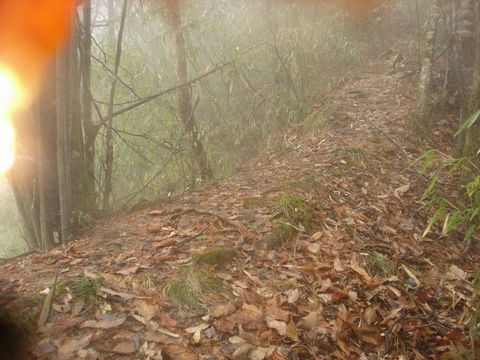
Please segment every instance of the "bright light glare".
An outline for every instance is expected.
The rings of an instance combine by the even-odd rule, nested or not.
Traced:
[[[3,172],[9,169],[13,166],[15,159],[15,132],[12,123],[9,121],[4,119],[0,119],[0,172]]]
[[[19,107],[24,100],[24,93],[21,84],[13,74],[7,70],[3,69],[0,69],[0,173],[8,170],[13,166],[15,159],[15,132],[14,127],[11,121],[12,115]]]

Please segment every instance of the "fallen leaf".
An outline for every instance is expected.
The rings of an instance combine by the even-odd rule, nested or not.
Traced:
[[[297,327],[301,329],[310,330],[314,329],[317,326],[321,312],[319,311],[313,311],[308,315],[300,319],[297,323]]]
[[[275,351],[275,347],[273,346],[267,348],[261,347],[257,348],[251,352],[249,356],[249,360],[262,360],[266,359]]]
[[[334,264],[334,270],[338,272],[343,272],[344,270],[343,264],[342,264],[341,260],[337,257],[336,259],[335,257]]]
[[[236,311],[236,306],[234,302],[228,302],[230,303],[222,304],[213,307],[210,310],[209,314],[214,318],[219,318],[224,316],[228,316],[232,314]]]
[[[417,288],[418,287],[420,286],[420,282],[413,272],[409,269],[406,265],[402,264],[402,267],[409,277],[415,282]]]
[[[363,282],[367,285],[371,285],[373,281],[373,280],[369,274],[368,275],[367,271],[358,265],[354,263],[350,263],[350,268],[356,272],[358,274],[359,274]]]
[[[135,345],[133,341],[125,341],[118,344],[114,347],[113,351],[118,354],[122,354],[127,355],[135,353],[136,351]]]
[[[116,273],[121,275],[128,276],[135,274],[138,271],[139,267],[137,264],[136,266],[135,266],[117,271]]]
[[[286,291],[287,298],[287,302],[291,304],[294,304],[299,300],[300,296],[300,291],[297,289],[291,289]]]
[[[287,324],[284,322],[278,321],[272,318],[267,317],[266,321],[269,328],[276,330],[281,336],[285,336],[287,332]]]
[[[377,321],[377,316],[376,312],[372,307],[368,307],[364,312],[363,314],[363,318],[365,322],[369,325],[371,325]]]
[[[459,280],[466,281],[467,279],[467,273],[455,265],[451,265],[448,272],[447,273],[447,278],[448,278],[452,280]]]
[[[299,339],[296,326],[292,318],[290,320],[287,325],[287,329],[286,336],[292,340],[296,342],[300,340]]]
[[[406,185],[401,186],[394,190],[394,196],[400,199],[401,195],[402,195],[409,191],[410,189],[410,184],[406,184]]]
[[[139,314],[147,321],[149,321],[154,317],[156,316],[159,311],[159,309],[157,305],[146,303],[148,302],[142,301],[141,301],[140,305],[136,309]]]
[[[192,352],[188,349],[181,345],[174,344],[170,344],[170,345],[165,346],[164,350],[167,356],[172,359],[179,360],[198,360],[198,357]]]
[[[79,327],[84,328],[107,329],[108,329],[117,327],[121,325],[127,320],[124,316],[123,318],[121,318],[110,320],[94,320],[86,321]]]
[[[234,359],[241,358],[242,356],[247,354],[254,349],[254,346],[250,344],[241,344],[232,354]]]
[[[308,251],[313,254],[317,254],[321,249],[321,245],[318,243],[310,243],[307,248]]]
[[[79,351],[83,349],[88,346],[93,336],[93,333],[86,335],[81,337],[70,339],[60,346],[58,350],[59,358],[64,359],[68,359],[75,355]]]
[[[201,332],[211,326],[208,324],[200,324],[200,325],[192,327],[185,329],[186,332],[192,334],[192,342],[193,344],[197,344],[200,342],[201,338]]]
[[[170,344],[178,344],[179,342],[178,338],[173,337],[159,332],[149,332],[151,331],[147,332],[145,336],[145,340],[148,342],[153,342],[167,345]]]

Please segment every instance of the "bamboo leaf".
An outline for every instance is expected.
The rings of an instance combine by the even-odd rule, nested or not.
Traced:
[[[478,111],[471,115],[460,127],[455,135],[455,137],[457,136],[464,131],[472,126],[473,126],[480,116],[480,110],[478,110]]]

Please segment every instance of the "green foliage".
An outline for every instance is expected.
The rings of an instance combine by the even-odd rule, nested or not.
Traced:
[[[430,215],[426,228],[424,232],[423,236],[427,235],[435,224],[442,224],[442,234],[446,235],[454,231],[461,231],[464,235],[464,240],[470,239],[480,223],[480,175],[475,177],[459,187],[460,196],[447,196],[442,191],[442,186],[445,180],[450,181],[457,181],[461,174],[469,164],[468,159],[462,158],[444,160],[434,163],[435,157],[437,154],[435,150],[430,150],[415,160],[414,164],[419,165],[419,173],[428,175],[429,180],[424,193],[422,197],[423,207]]]
[[[455,135],[456,136],[457,136],[474,125],[480,116],[480,110],[479,110],[473,114],[468,118],[464,122],[460,127]]]

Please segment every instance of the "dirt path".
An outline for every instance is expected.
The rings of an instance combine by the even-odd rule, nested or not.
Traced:
[[[53,304],[50,322],[38,337],[37,358],[139,359],[334,359],[419,358],[434,358],[459,346],[467,331],[473,290],[470,284],[479,255],[470,261],[457,262],[462,243],[432,235],[422,239],[425,221],[416,209],[425,181],[405,169],[414,157],[405,124],[413,107],[411,88],[407,83],[401,96],[395,87],[403,73],[388,75],[390,68],[380,65],[372,68],[372,72],[351,79],[327,100],[321,111],[310,116],[318,130],[294,129],[286,134],[281,148],[244,165],[237,175],[222,184],[205,186],[157,207],[123,216],[99,227],[86,238],[44,255],[34,255],[2,267],[3,278],[9,289],[23,295],[16,300],[17,306],[39,309],[41,298],[31,294],[50,285],[55,274],[60,271],[60,288]],[[97,289],[95,306],[90,306],[78,297],[79,277],[104,279]],[[294,206],[294,214],[284,214],[292,199],[305,201],[314,216],[295,220],[295,213],[304,211]],[[206,287],[198,276],[212,280]],[[290,224],[286,236],[284,230],[284,221]]]

